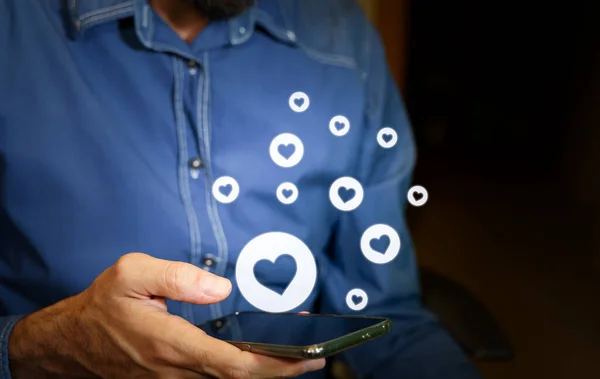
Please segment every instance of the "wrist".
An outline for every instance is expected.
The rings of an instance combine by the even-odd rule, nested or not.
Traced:
[[[19,378],[20,367],[26,362],[28,361],[32,362],[32,358],[28,358],[28,350],[30,350],[27,346],[28,343],[34,341],[29,341],[27,334],[27,328],[26,324],[27,316],[18,320],[14,323],[7,340],[8,369],[10,377],[14,379]]]
[[[8,339],[8,356],[11,379],[32,378],[43,378],[60,377],[76,367],[75,355],[77,351],[68,326],[75,318],[68,303],[73,301],[69,298],[18,320],[15,324]]]

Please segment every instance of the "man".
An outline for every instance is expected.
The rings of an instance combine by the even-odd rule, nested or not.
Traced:
[[[324,360],[294,362],[247,353],[204,334],[193,325],[238,311],[262,309],[385,316],[393,319],[393,330],[385,337],[347,352],[344,358],[359,377],[388,378],[469,378],[478,376],[454,343],[420,306],[416,265],[402,210],[414,162],[414,146],[405,111],[386,66],[382,44],[356,4],[349,0],[261,0],[255,5],[249,0],[70,0],[4,0],[0,2],[0,176],[1,197],[0,240],[1,365],[3,378],[86,377],[123,378],[260,378],[293,377],[309,372],[322,378]],[[295,256],[301,282],[288,305],[264,304],[245,284],[252,275],[237,261],[251,241],[264,241],[264,250],[273,249],[272,231],[309,254]],[[388,262],[371,263],[361,252],[361,235],[373,225],[386,225],[399,236],[398,255]],[[285,291],[294,264],[256,272],[266,286]],[[357,293],[368,297],[354,312],[346,298]],[[343,181],[329,198],[331,184],[347,176],[356,181]],[[319,274],[310,270],[314,261]]]

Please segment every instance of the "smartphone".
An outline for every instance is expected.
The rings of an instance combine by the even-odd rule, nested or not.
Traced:
[[[330,356],[382,336],[390,330],[392,325],[390,319],[377,317],[313,314],[281,313],[247,312],[239,312],[218,319],[199,324],[198,327],[212,337],[223,340],[236,346],[242,350],[260,354],[296,359],[316,359]]]

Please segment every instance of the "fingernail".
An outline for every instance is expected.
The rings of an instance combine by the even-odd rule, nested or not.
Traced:
[[[305,369],[308,371],[314,371],[322,369],[325,367],[326,361],[325,359],[318,359],[314,360],[309,360],[305,361]]]
[[[203,294],[211,297],[223,297],[229,294],[231,287],[231,282],[227,279],[214,275],[205,275],[201,282],[201,288]]]

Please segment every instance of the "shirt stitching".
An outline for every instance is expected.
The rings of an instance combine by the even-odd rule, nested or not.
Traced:
[[[190,189],[187,162],[188,155],[186,137],[187,139],[186,131],[183,119],[183,101],[181,96],[183,89],[182,87],[183,75],[177,56],[172,58],[175,74],[175,99],[177,132],[179,147],[179,180],[180,192],[186,213],[190,235],[191,260],[192,262],[200,255],[200,238],[198,225],[195,210],[191,201],[191,193]],[[190,311],[191,305],[187,303],[182,303],[182,314],[187,314],[186,319],[193,323],[193,312]]]
[[[170,46],[167,44],[153,42],[151,46],[152,49],[159,52],[165,52],[178,55],[179,56],[190,60],[197,61],[197,57],[190,53]]]
[[[205,198],[204,200],[208,211],[208,200],[206,199],[211,198],[212,184],[207,173],[209,169],[210,159],[206,153],[204,148],[202,139],[203,135],[202,128],[203,130],[203,109],[202,105],[205,94],[204,88],[206,81],[206,69],[203,61],[201,72],[198,79],[197,94],[196,119],[197,142],[200,153],[204,160],[205,193]],[[218,318],[220,312],[216,304],[210,304],[209,308],[213,319]],[[217,252],[217,258],[215,259],[217,268],[221,261],[219,252]]]
[[[210,130],[211,124],[209,104],[210,98],[210,73],[209,52],[203,53],[204,71],[205,73],[202,88],[202,95],[201,110],[201,120],[202,142],[206,164],[205,174],[206,178],[207,194],[206,199],[207,211],[216,240],[218,248],[218,255],[220,260],[223,264],[216,270],[218,275],[223,276],[228,262],[227,242],[214,198],[211,194],[211,188],[214,182],[211,163],[210,140]],[[220,303],[215,304],[216,314],[212,316],[216,318],[222,316],[222,311]]]
[[[350,57],[341,55],[329,54],[323,53],[309,48],[302,44],[299,45],[305,53],[309,57],[321,63],[350,69],[355,70],[358,68],[355,60]]]
[[[320,63],[352,69],[357,69],[357,63],[351,56],[327,53],[320,52],[309,47],[302,43],[300,37],[296,36],[298,46],[299,46],[306,55]],[[288,11],[290,9],[283,9],[286,7],[280,6],[279,10],[281,17],[284,21],[284,23],[290,30],[294,30],[296,28],[291,27],[292,23]]]
[[[105,13],[110,13],[125,7],[133,7],[133,1],[126,1],[118,4],[112,5],[108,7],[87,12],[80,16],[79,15],[79,20],[83,23],[85,19],[97,16],[103,17]]]
[[[143,12],[142,25],[144,28],[148,27],[149,11],[150,10],[148,5],[145,5],[143,9]]]
[[[91,27],[95,25],[100,24],[119,17],[121,15],[129,13],[133,11],[133,6],[122,9],[117,10],[106,14],[104,14],[86,19],[80,19],[82,29]]]
[[[291,39],[286,32],[290,31],[294,32],[290,29],[284,29],[277,25],[272,16],[263,10],[257,9],[256,12],[256,23],[264,27],[285,43],[291,43],[295,45],[296,41]]]
[[[153,14],[149,6],[145,6],[148,7],[148,13],[150,17],[149,17],[147,21],[149,25],[148,26],[148,31],[147,36],[149,43],[153,45],[156,42],[152,41],[154,40],[155,28],[155,23],[153,19]]]

